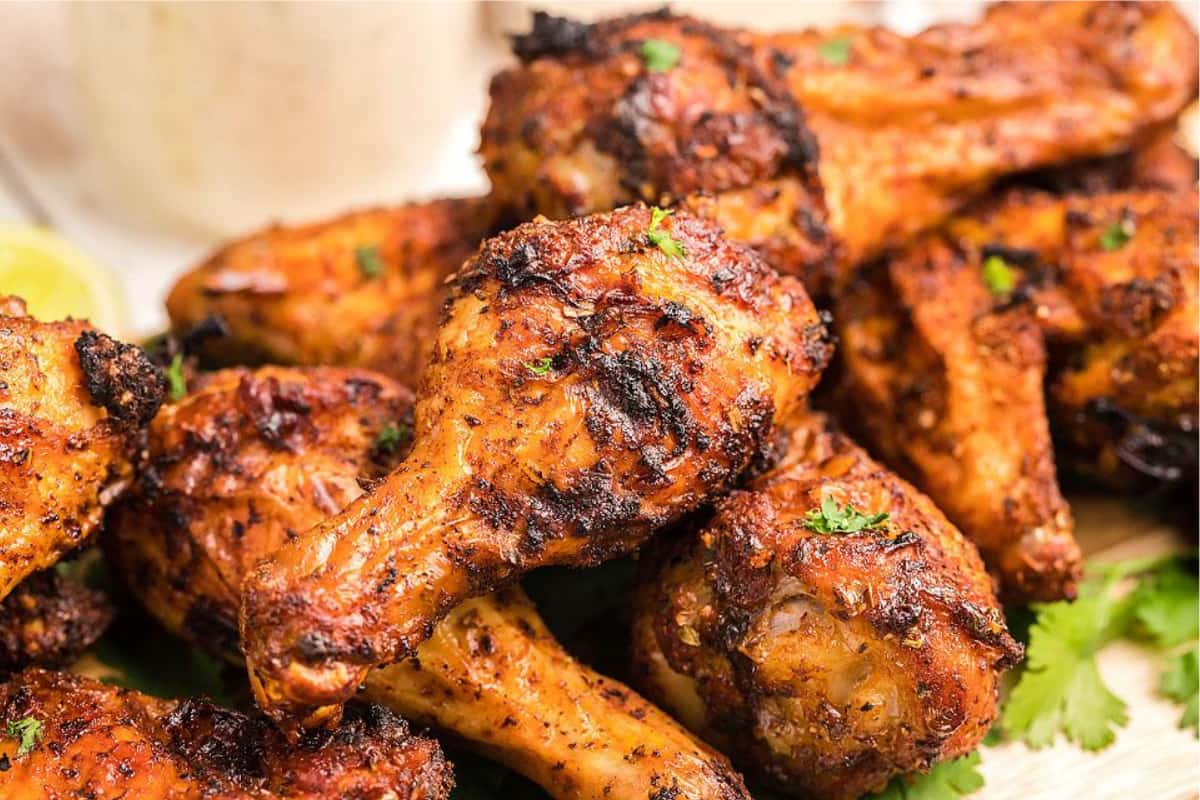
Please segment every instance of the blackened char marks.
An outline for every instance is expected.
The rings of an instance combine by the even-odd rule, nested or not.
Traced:
[[[164,399],[166,391],[166,378],[138,346],[119,342],[103,333],[87,330],[80,334],[74,344],[89,394],[95,404],[106,409],[112,417],[125,425],[142,428],[155,416]]]
[[[271,731],[264,721],[249,718],[237,712],[221,708],[205,699],[184,699],[164,720],[163,724],[174,751],[202,775],[214,773],[247,789],[255,787],[265,776],[265,752],[264,739]]]
[[[248,374],[241,379],[238,388],[238,401],[247,416],[251,420],[262,439],[276,449],[296,450],[305,437],[314,433],[309,417],[312,407],[301,385],[281,382],[274,376],[261,378]]]
[[[532,29],[527,33],[512,36],[512,48],[515,55],[524,63],[545,56],[559,56],[574,52],[589,52],[593,26],[570,18],[552,15],[542,11],[536,11],[533,16]]]

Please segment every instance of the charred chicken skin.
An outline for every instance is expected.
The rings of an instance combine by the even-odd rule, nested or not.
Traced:
[[[498,220],[486,199],[450,199],[356,212],[315,224],[273,227],[226,246],[175,283],[166,303],[173,327],[180,335],[215,317],[223,323],[224,335],[207,339],[200,353],[215,363],[268,363],[367,367],[409,381],[422,370],[434,337],[446,278],[458,269]]]
[[[560,223],[536,220],[489,240],[456,276],[416,405],[413,450],[385,482],[331,519],[290,541],[248,575],[243,588],[242,639],[258,700],[276,718],[319,723],[351,696],[369,668],[411,654],[452,607],[542,564],[594,564],[635,547],[654,531],[731,486],[769,440],[774,419],[800,404],[818,378],[831,352],[824,325],[798,281],[780,277],[751,251],[726,241],[714,224],[689,216],[635,207]]]
[[[514,41],[521,64],[498,75],[491,85],[492,106],[483,128],[481,151],[497,202],[519,213],[567,217],[633,202],[680,202],[715,217],[731,237],[761,249],[778,268],[801,276],[812,293],[823,294],[835,274],[930,227],[1004,174],[1129,148],[1141,133],[1173,117],[1195,95],[1197,42],[1194,31],[1172,4],[1079,3],[999,4],[976,25],[941,25],[908,39],[883,29],[841,29],[765,35],[729,30],[663,12],[586,24],[537,15],[532,32]],[[677,58],[662,59],[642,52],[648,40],[679,49]]]
[[[1048,600],[1072,596],[1082,563],[1071,512],[1059,489],[1044,396],[1047,352],[1033,310],[1021,304],[1005,305],[989,291],[982,274],[983,256],[963,251],[934,235],[882,264],[860,272],[838,297],[834,313],[841,342],[840,384],[835,394],[838,416],[882,458],[923,489],[974,542],[1000,579],[1006,596],[1018,600]]]
[[[6,800],[120,800],[127,797],[160,800],[345,800],[446,800],[453,784],[450,768],[435,741],[412,735],[403,721],[381,707],[354,709],[336,731],[310,732],[292,746],[262,718],[252,718],[201,699],[163,700],[71,674],[28,669],[0,685],[0,718],[11,734],[0,740],[0,780]]]
[[[411,446],[412,396],[385,376],[359,370],[264,368],[216,372],[192,395],[165,410],[150,428],[147,460],[138,483],[109,512],[107,535],[109,557],[141,600],[171,630],[225,659],[239,660],[237,621],[242,577],[258,559],[353,500],[406,455]],[[724,757],[700,744],[678,724],[624,686],[580,665],[559,646],[521,591],[515,587],[458,605],[409,660],[369,673],[364,696],[411,719],[447,730],[541,784],[552,796],[566,800],[647,797],[662,789],[681,800],[747,800],[748,794]],[[278,435],[268,420],[283,408],[291,416]]]
[[[1022,654],[1008,632],[979,555],[929,500],[815,415],[796,420],[782,463],[717,504],[714,518],[698,532],[660,543],[643,565],[643,578],[636,598],[633,642],[635,675],[649,695],[766,784],[792,796],[849,800],[883,787],[891,777],[969,752],[979,743],[994,719],[999,675]],[[830,502],[836,514],[848,509],[871,523],[813,530]]]
[[[65,666],[73,661],[102,635],[113,618],[113,609],[103,593],[87,588],[76,581],[51,569],[32,575],[20,583],[0,604],[0,680],[27,666],[35,665],[51,667]]]
[[[119,342],[79,321],[44,323],[27,316],[22,303],[14,298],[0,298],[0,599],[31,573],[47,568],[88,539],[99,524],[104,507],[114,499],[131,477],[130,457],[138,434],[155,414],[165,393],[165,378],[137,347]]]

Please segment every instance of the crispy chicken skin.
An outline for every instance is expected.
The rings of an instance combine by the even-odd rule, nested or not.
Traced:
[[[968,258],[968,273],[977,276],[983,253],[1005,254],[1018,279],[1017,298],[1033,308],[1053,355],[1049,389],[1050,414],[1062,455],[1071,466],[1118,487],[1145,488],[1147,483],[1186,481],[1195,475],[1200,324],[1197,319],[1198,265],[1197,193],[1193,186],[1182,191],[1135,191],[1056,197],[1029,191],[1012,191],[953,221],[945,237]]]
[[[113,609],[103,593],[85,587],[76,581],[51,569],[26,577],[0,604],[0,681],[12,673],[31,665],[57,667],[69,664],[102,635],[113,618]]]
[[[147,460],[138,483],[109,512],[107,534],[109,557],[141,600],[169,629],[220,656],[239,661],[237,622],[242,577],[258,559],[284,543],[292,531],[305,530],[359,496],[369,484],[406,455],[412,440],[407,434],[383,451],[378,444],[383,431],[411,425],[411,396],[387,377],[359,370],[264,368],[216,372],[197,392],[165,410],[150,428]],[[560,800],[649,797],[662,788],[681,800],[748,800],[748,794],[726,759],[699,743],[671,719],[624,686],[580,665],[559,646],[521,591],[515,587],[458,605],[410,660],[369,673],[364,696],[411,719],[443,728],[534,780]],[[281,406],[284,397],[292,410],[302,409],[284,446],[257,408]],[[264,397],[276,398],[269,403],[246,401]]]
[[[225,323],[225,335],[208,339],[200,352],[215,363],[273,363],[369,367],[408,381],[423,369],[435,332],[446,277],[456,271],[498,220],[486,198],[449,199],[355,212],[315,224],[273,227],[228,245],[178,280],[166,300],[173,329],[182,334],[215,315]]]
[[[869,458],[861,448],[831,429],[820,415],[796,419],[785,458],[777,466],[717,504],[714,518],[699,531],[662,543],[643,562],[633,630],[634,672],[648,694],[766,784],[793,796],[849,800],[881,787],[891,778],[970,751],[979,743],[994,719],[999,674],[1022,654],[1008,633],[989,578],[975,550],[924,495]],[[805,527],[806,515],[828,498],[866,513],[889,513],[884,529],[823,535]]]
[[[162,374],[136,346],[121,343],[79,321],[43,323],[25,315],[23,303],[14,298],[0,298],[0,599],[27,576],[50,566],[89,538],[100,521],[103,509],[129,480],[131,469],[129,458],[138,433],[157,411],[166,386]]]
[[[893,258],[859,273],[838,298],[834,312],[841,344],[840,380],[834,405],[840,419],[883,459],[923,489],[979,548],[990,568],[998,574],[1006,597],[1016,600],[1049,600],[1073,596],[1081,565],[1071,512],[1059,489],[1044,396],[1047,354],[1033,311],[1025,305],[1000,306],[983,281],[980,254],[963,251],[934,235]]]
[[[682,213],[657,220],[645,206],[556,223],[539,219],[487,241],[456,276],[415,408],[415,448],[383,484],[328,521],[288,543],[248,575],[243,589],[242,638],[257,698],[273,717],[318,724],[349,698],[370,667],[410,654],[452,607],[540,564],[594,564],[634,548],[654,531],[731,486],[769,440],[774,420],[802,402],[817,380],[831,352],[823,322],[797,280],[780,277],[750,250],[726,241],[715,225]]]
[[[537,15],[532,32],[514,41],[521,64],[498,74],[491,84],[491,107],[482,131],[481,152],[498,202],[520,212],[562,217],[606,209],[639,199],[649,202],[681,201],[716,218],[732,238],[759,247],[778,268],[801,276],[812,293],[822,294],[834,272],[908,240],[1007,173],[1128,148],[1142,132],[1173,117],[1195,95],[1197,44],[1194,31],[1172,4],[1081,3],[999,4],[976,25],[941,25],[909,38],[881,29],[842,29],[766,35],[722,29],[697,20],[661,12],[586,24]],[[639,50],[646,39],[664,39],[681,49],[677,67],[651,72]],[[846,57],[828,55],[823,44],[847,42]]]
[[[0,739],[1,782],[6,800],[119,800],[123,798],[153,798],[157,800],[273,800],[277,798],[316,800],[445,800],[453,784],[450,768],[435,741],[412,735],[403,721],[379,706],[353,710],[337,731],[310,732],[292,746],[263,719],[252,718],[201,699],[163,700],[71,674],[28,669],[0,686],[0,721],[7,725],[32,718],[41,724],[41,736],[28,753],[18,754],[20,740],[12,736]]]

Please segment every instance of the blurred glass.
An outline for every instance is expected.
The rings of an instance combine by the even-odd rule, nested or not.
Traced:
[[[241,3],[80,3],[71,7],[88,156],[120,201],[146,216],[209,235],[228,235],[276,219],[305,219],[349,206],[399,199],[421,186],[427,191],[448,190],[475,177],[469,151],[483,88],[477,4],[469,3]],[[446,175],[448,151],[468,168]]]

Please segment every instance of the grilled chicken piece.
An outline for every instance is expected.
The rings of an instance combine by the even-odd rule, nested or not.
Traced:
[[[979,555],[928,498],[872,460],[850,440],[830,430],[822,416],[797,419],[785,458],[779,465],[718,503],[714,518],[699,533],[664,543],[646,560],[635,604],[633,640],[635,674],[649,695],[766,784],[793,796],[850,800],[883,787],[891,777],[969,752],[981,741],[995,717],[998,680],[1003,669],[1020,658],[1022,648],[1010,637]],[[862,514],[857,532],[816,532],[806,524],[830,502],[835,510]],[[887,512],[887,520],[870,526],[872,515]]]
[[[990,568],[998,574],[1006,596],[1016,600],[1049,600],[1073,596],[1082,563],[1071,512],[1059,489],[1044,397],[1047,352],[1032,309],[1023,305],[1002,305],[983,282],[982,260],[933,235],[891,260],[860,273],[838,297],[835,316],[842,345],[836,407],[842,419],[884,459],[926,492],[979,548]]]
[[[0,681],[12,673],[31,665],[57,667],[69,664],[102,635],[113,618],[113,609],[104,595],[50,569],[30,576],[19,584],[0,604]]]
[[[435,335],[445,282],[498,221],[486,198],[441,200],[352,213],[317,224],[273,227],[227,246],[180,279],[168,296],[167,307],[174,329],[181,334],[214,317],[223,321],[226,335],[205,340],[201,353],[215,363],[271,363],[357,366],[371,368],[408,381],[422,371]]]
[[[238,662],[237,619],[242,578],[254,563],[286,541],[291,532],[305,530],[348,503],[404,457],[411,446],[411,395],[386,377],[360,370],[264,368],[216,372],[196,393],[165,410],[150,428],[147,460],[139,480],[108,514],[107,542],[110,560],[153,614],[171,630],[219,656]],[[512,588],[458,605],[410,659],[367,675],[365,698],[388,706],[407,718],[444,729],[540,783],[553,797],[573,800],[648,797],[664,789],[680,800],[748,800],[748,794],[726,759],[695,740],[674,721],[624,686],[584,667],[562,650],[519,589]],[[293,409],[284,439],[268,420],[280,408]]]
[[[1145,489],[1148,483],[1186,481],[1196,474],[1200,336],[1197,303],[1198,202],[1195,187],[1182,191],[1140,191],[1058,197],[1027,191],[1011,191],[948,225],[946,239],[965,256],[969,275],[980,281],[981,265],[989,253],[1003,258],[1015,277],[1015,295],[1034,309],[1054,356],[1048,397],[1053,428],[1065,447],[1060,451],[1072,466],[1118,487]]]
[[[452,607],[541,565],[596,563],[631,550],[657,529],[731,486],[769,440],[775,418],[801,403],[819,376],[831,352],[823,323],[797,280],[779,276],[751,251],[724,240],[715,225],[684,214],[664,217],[642,206],[556,224],[540,219],[487,241],[455,278],[415,411],[415,449],[383,484],[326,522],[289,542],[246,577],[241,635],[258,700],[274,718],[314,724],[336,716],[336,705],[350,698],[369,668],[411,654]]]
[[[834,273],[912,238],[1005,174],[1128,148],[1141,133],[1173,117],[1196,94],[1197,35],[1172,3],[1080,3],[1007,4],[990,8],[978,25],[939,25],[909,39],[879,28],[761,35],[729,30],[662,12],[587,24],[537,15],[532,32],[514,41],[521,63],[495,77],[480,147],[497,201],[519,212],[565,217],[630,203],[680,201],[714,216],[732,238],[758,246],[778,268],[801,276],[813,294],[822,294]]]
[[[88,539],[99,523],[104,506],[113,500],[131,476],[130,455],[138,432],[156,414],[165,390],[165,378],[138,347],[118,342],[81,321],[43,323],[26,316],[23,303],[15,298],[0,298],[0,599],[31,573],[47,568]]]
[[[201,699],[163,700],[70,674],[28,669],[0,686],[0,719],[11,735],[0,740],[1,783],[5,800],[120,800],[124,798],[153,798],[157,800],[272,800],[276,798],[392,800],[444,800],[453,785],[450,768],[435,741],[412,735],[403,721],[379,706],[352,711],[336,732],[310,732],[292,746],[263,719],[252,718]],[[22,752],[22,730],[31,749]]]

